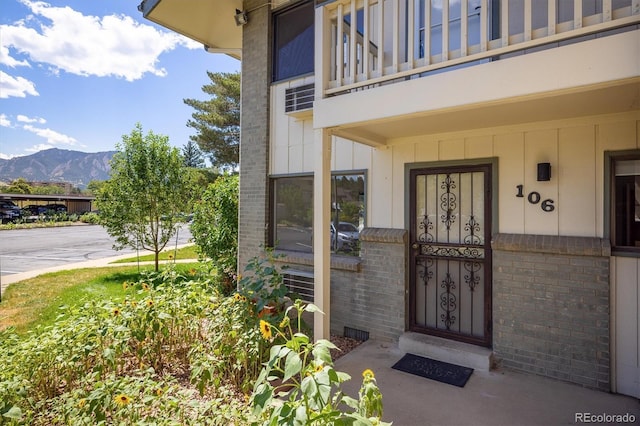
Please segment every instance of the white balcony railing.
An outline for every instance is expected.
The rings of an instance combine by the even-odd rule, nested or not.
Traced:
[[[485,0],[337,0],[316,9],[316,49],[321,52],[321,70],[316,69],[316,76],[323,90],[315,96],[328,96],[379,85],[398,79],[405,79],[442,68],[492,60],[503,55],[586,36],[590,36],[623,27],[638,25],[640,21],[640,0]]]

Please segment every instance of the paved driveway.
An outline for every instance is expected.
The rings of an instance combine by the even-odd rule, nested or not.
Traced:
[[[128,253],[133,254],[136,252],[130,249],[119,251],[114,250],[112,246],[114,241],[101,226],[93,225],[79,225],[66,227],[11,230],[0,231],[0,271],[2,276],[68,264],[114,256]],[[189,242],[191,235],[187,226],[183,226],[178,233],[177,244],[183,244]],[[176,244],[175,236],[170,245]]]

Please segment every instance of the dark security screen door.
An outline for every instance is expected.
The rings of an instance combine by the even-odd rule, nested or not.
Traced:
[[[484,346],[491,346],[491,250],[490,246],[491,226],[491,165],[430,169],[415,169],[410,172],[411,209],[410,230],[410,330]]]

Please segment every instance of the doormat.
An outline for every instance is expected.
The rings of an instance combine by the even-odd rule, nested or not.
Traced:
[[[473,372],[473,369],[423,357],[408,353],[395,364],[391,367],[394,369],[438,381],[444,383],[460,387],[464,387]]]

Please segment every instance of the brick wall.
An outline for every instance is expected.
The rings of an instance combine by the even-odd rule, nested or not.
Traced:
[[[406,255],[406,245],[407,231],[396,229],[365,228],[360,234],[361,246],[361,257],[332,255],[331,264],[331,334],[343,335],[345,326],[358,330],[368,332],[371,339],[393,342],[397,342],[400,336],[405,331]],[[289,252],[278,260],[292,269],[313,272],[313,255],[301,253],[297,254]]]
[[[499,234],[493,240],[493,331],[494,353],[499,362],[506,367],[525,371],[606,391],[610,391],[609,312],[609,263],[610,249],[608,241],[594,238]]]
[[[269,135],[269,114],[270,60],[271,38],[269,20],[269,7],[261,0],[245,0],[243,10],[251,10],[249,21],[243,28],[241,99],[241,134],[240,155],[241,169],[240,174],[238,263],[240,271],[244,270],[244,266],[250,258],[259,255],[262,251],[260,247],[265,245],[267,235],[269,187],[268,181]]]

